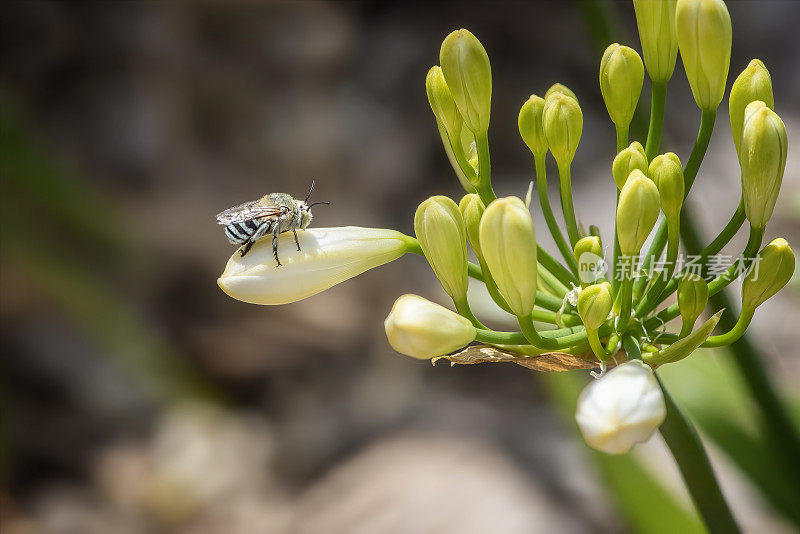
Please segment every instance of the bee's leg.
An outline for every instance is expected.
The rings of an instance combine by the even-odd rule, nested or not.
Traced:
[[[273,234],[272,244],[273,248],[273,252],[278,268],[282,265],[280,261],[279,262],[278,251],[277,243],[278,237],[278,233],[276,230]],[[277,230],[277,225],[276,228]]]
[[[299,251],[301,250],[298,239],[296,228],[294,228],[292,229],[294,237],[296,244],[298,252]]]
[[[243,246],[240,250],[240,253],[241,257],[242,257],[247,254],[253,245],[254,241],[250,238]]]

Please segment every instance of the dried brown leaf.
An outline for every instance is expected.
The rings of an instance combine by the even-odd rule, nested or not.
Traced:
[[[432,363],[444,358],[454,364],[500,363],[511,362],[535,371],[546,372],[556,372],[580,369],[588,370],[598,368],[599,364],[591,353],[587,353],[584,357],[577,356],[561,352],[551,352],[533,356],[522,355],[504,351],[495,347],[484,345],[472,345],[457,353],[432,359]],[[614,358],[607,361],[607,365],[614,366]]]

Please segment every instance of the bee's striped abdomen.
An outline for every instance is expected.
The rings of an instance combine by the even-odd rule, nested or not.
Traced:
[[[226,225],[224,231],[227,238],[232,244],[245,244],[260,226],[263,221],[252,219],[250,220],[233,223]]]

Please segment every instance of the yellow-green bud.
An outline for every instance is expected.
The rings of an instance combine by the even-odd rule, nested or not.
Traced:
[[[680,280],[678,284],[677,295],[677,300],[680,313],[683,320],[686,324],[693,325],[706,307],[709,295],[708,286],[704,279],[696,274],[686,273]]]
[[[474,341],[476,334],[476,329],[469,320],[450,310],[416,295],[407,294],[398,298],[384,323],[386,335],[391,346],[400,353],[419,359],[427,359],[444,355],[459,349]]]
[[[638,254],[658,218],[660,209],[659,192],[653,181],[648,178],[639,170],[633,170],[621,191],[616,216],[617,233],[621,254],[628,256],[633,256]]]
[[[616,126],[622,128],[627,128],[632,120],[642,89],[644,77],[644,67],[641,59],[635,49],[615,43],[607,47],[601,60],[599,77],[601,92],[611,119]]]
[[[552,93],[560,93],[564,95],[572,98],[577,101],[578,100],[574,92],[564,85],[560,83],[555,83],[547,90],[544,96],[545,101]]]
[[[533,310],[537,287],[537,246],[534,226],[530,213],[522,200],[516,197],[506,197],[494,201],[486,208],[480,224],[479,235],[481,249],[490,272],[511,310],[518,316],[528,316]]]
[[[633,0],[634,7],[644,58],[644,62],[650,77],[655,83],[665,83],[671,78],[675,66],[678,46],[675,23],[676,0]]]
[[[782,238],[776,238],[764,247],[753,264],[751,269],[744,278],[742,286],[742,308],[753,310],[777,293],[788,283],[794,273],[795,265],[795,256],[787,241]]]
[[[474,252],[479,258],[483,258],[480,246],[479,233],[480,222],[485,210],[485,206],[478,194],[467,194],[461,200],[459,204],[459,209],[465,224],[467,239]]]
[[[466,29],[452,31],[443,41],[440,52],[440,63],[446,81],[458,109],[468,127],[474,132],[479,133],[486,132],[489,125],[492,86],[490,62],[485,49],[475,36]]]
[[[520,134],[523,140],[534,155],[543,157],[548,152],[548,147],[547,140],[545,136],[542,123],[545,100],[535,95],[531,95],[527,101],[523,104],[518,117],[518,125]]]
[[[592,330],[597,330],[606,320],[612,308],[613,300],[608,283],[591,285],[581,290],[577,300],[577,308],[579,316],[587,329]]]
[[[554,91],[546,97],[543,113],[543,129],[551,152],[559,165],[566,165],[570,164],[575,155],[582,132],[583,122],[582,112],[577,100],[558,91]]]
[[[695,101],[700,109],[708,111],[716,110],[724,95],[730,59],[732,39],[731,19],[723,0],[678,0],[676,7],[676,28],[678,45],[687,76]]]
[[[441,67],[435,66],[428,71],[426,79],[426,91],[431,108],[437,120],[441,122],[450,138],[456,142],[459,138],[463,119],[459,113],[443,75]]]
[[[746,107],[753,101],[763,101],[769,109],[774,109],[774,101],[771,78],[769,72],[761,61],[757,59],[752,59],[748,66],[737,78],[732,85],[729,98],[729,114],[732,133],[737,155],[740,155],[740,145]]]
[[[644,174],[648,174],[648,164],[644,149],[639,142],[634,141],[630,146],[619,152],[615,158],[612,165],[612,174],[618,189],[622,189],[630,174],[633,170],[638,169]]]
[[[682,164],[679,158],[676,154],[671,152],[657,156],[649,166],[649,175],[659,189],[661,208],[667,218],[675,218],[679,216],[683,204],[685,188]]]
[[[745,211],[748,220],[754,228],[763,229],[772,215],[782,181],[787,155],[787,135],[784,123],[776,113],[770,109],[761,101],[756,101],[749,104],[746,109],[740,149],[740,160],[742,187]]]
[[[421,203],[416,212],[414,222],[415,233],[421,248],[445,291],[457,302],[465,299],[468,285],[467,270],[466,230],[459,208],[451,198],[443,196],[434,196]]]
[[[595,282],[605,274],[605,265],[603,261],[603,252],[600,240],[597,236],[587,236],[582,238],[576,243],[573,251],[579,270],[579,278],[582,284],[587,285]]]

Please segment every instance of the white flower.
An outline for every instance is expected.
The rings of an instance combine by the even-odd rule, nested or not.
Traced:
[[[308,229],[296,232],[302,250],[298,251],[291,232],[282,233],[278,238],[278,252],[282,266],[278,267],[273,255],[272,240],[268,238],[259,240],[243,258],[237,250],[230,258],[223,273],[218,280],[218,284],[225,293],[238,300],[255,304],[276,305],[294,302],[311,296],[373,268],[397,259],[406,252],[410,238],[395,230],[352,227]]]
[[[666,416],[666,409],[662,391],[650,367],[639,361],[629,361],[613,369],[601,378],[590,383],[582,392],[578,400],[575,417],[584,439],[591,447],[610,454],[621,454],[627,452],[637,443],[646,441],[661,424]]]
[[[400,353],[420,359],[427,359],[450,353],[467,345],[475,339],[476,329],[469,320],[444,307],[416,295],[408,294],[398,298],[384,323],[386,334],[391,346]]]

